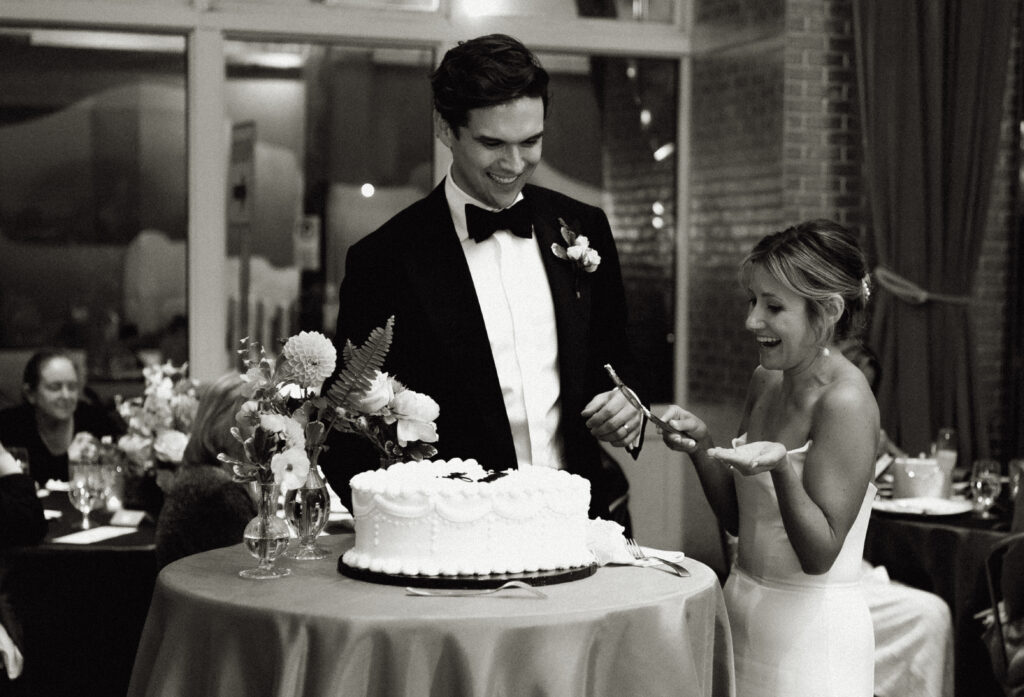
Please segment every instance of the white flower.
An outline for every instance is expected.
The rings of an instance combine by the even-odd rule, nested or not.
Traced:
[[[250,399],[243,403],[236,414],[235,421],[238,425],[253,427],[260,423],[260,419],[259,406],[257,401]]]
[[[153,451],[155,456],[162,461],[174,463],[179,463],[182,461],[185,448],[188,444],[189,438],[185,433],[177,430],[165,430],[158,434],[153,444]]]
[[[305,438],[303,430],[303,426],[288,416],[274,413],[261,413],[259,424],[262,429],[276,434],[284,440],[287,448],[305,448]]]
[[[129,433],[118,440],[118,448],[124,452],[131,462],[140,467],[147,468],[152,464],[153,441],[150,437],[137,433]]]
[[[555,243],[551,245],[552,251],[558,258],[572,262],[577,268],[589,273],[596,271],[601,261],[600,254],[589,245],[589,238],[584,235],[579,235],[569,228],[565,221],[559,217],[560,231],[568,246],[563,247]],[[579,289],[576,294],[579,295]]]
[[[319,332],[308,332],[304,331],[289,338],[284,347],[282,354],[291,369],[290,377],[303,389],[319,389],[323,382],[333,373],[337,357],[337,352],[332,342]]]
[[[420,441],[428,443],[436,442],[438,438],[435,421],[439,415],[439,406],[431,397],[411,390],[403,390],[395,393],[394,398],[389,406],[391,416],[386,420],[390,423],[397,421],[397,439],[400,445],[404,447],[411,441]]]
[[[386,373],[378,372],[373,381],[369,390],[361,396],[353,400],[357,410],[365,414],[377,414],[391,403],[395,395],[395,381]]]
[[[309,473],[310,463],[308,456],[303,448],[290,448],[273,455],[270,465],[275,480],[285,490],[301,488]]]

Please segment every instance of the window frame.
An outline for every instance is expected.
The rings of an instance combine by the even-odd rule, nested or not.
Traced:
[[[324,41],[432,48],[438,57],[463,38],[494,32],[510,33],[538,52],[616,55],[679,60],[678,127],[675,251],[676,259],[674,378],[674,400],[686,402],[688,289],[686,284],[689,217],[689,98],[693,49],[708,50],[708,41],[692,33],[693,0],[678,0],[673,24],[582,18],[545,22],[529,17],[468,17],[458,11],[457,0],[440,0],[436,11],[288,2],[245,2],[236,0],[151,0],[147,2],[106,0],[8,0],[0,5],[0,26],[34,26],[65,29],[146,32],[181,35],[186,39],[187,85],[187,296],[190,372],[202,381],[214,378],[230,367],[230,351],[224,344],[225,332],[210,329],[228,325],[226,303],[203,302],[203,298],[226,297],[224,266],[226,239],[226,201],[228,141],[222,127],[225,116],[225,44],[226,40],[285,41]],[[435,139],[434,173],[438,178],[446,171],[449,154]]]

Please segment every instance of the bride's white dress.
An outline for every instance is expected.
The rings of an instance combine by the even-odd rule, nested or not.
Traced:
[[[863,546],[875,488],[870,484],[857,517],[832,568],[823,575],[804,574],[784,528],[770,473],[746,477],[734,472],[739,508],[738,558],[724,590],[733,637],[736,665],[737,697],[870,697],[873,692],[874,639],[871,618],[860,581]],[[787,454],[797,474],[802,474],[809,443]],[[745,435],[734,442],[734,447],[745,443]]]

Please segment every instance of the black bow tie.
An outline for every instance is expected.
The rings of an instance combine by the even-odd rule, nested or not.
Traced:
[[[478,207],[472,204],[466,204],[465,209],[467,226],[470,237],[477,242],[483,241],[499,230],[507,230],[522,238],[530,238],[532,234],[532,216],[524,198],[511,207],[498,211],[489,211]]]

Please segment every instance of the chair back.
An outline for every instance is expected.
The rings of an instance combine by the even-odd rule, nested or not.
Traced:
[[[985,568],[992,613],[992,625],[985,631],[984,638],[988,648],[994,673],[1007,697],[1024,697],[1024,619],[1019,607],[1011,609],[1011,604],[1007,602],[1006,594],[1019,592],[1020,580],[1014,573],[1008,580],[1004,572],[1004,564],[1018,565],[1024,561],[1024,532],[1014,532],[998,542],[989,552]]]

